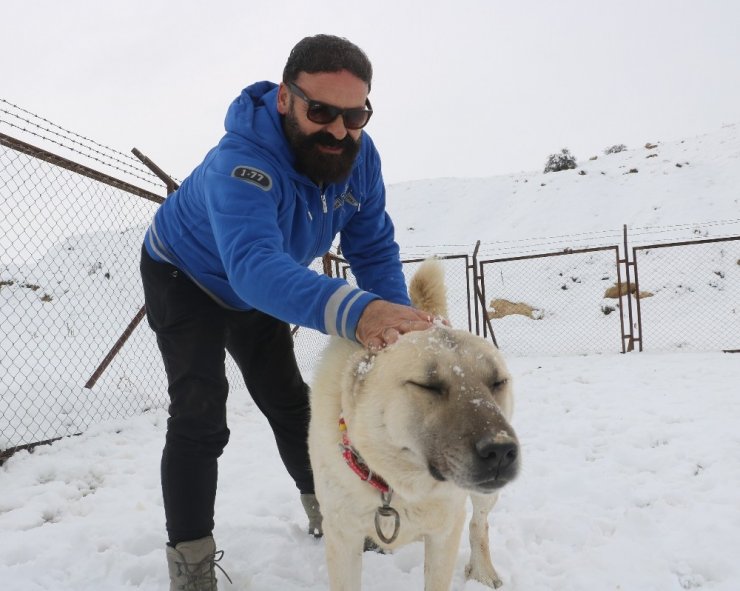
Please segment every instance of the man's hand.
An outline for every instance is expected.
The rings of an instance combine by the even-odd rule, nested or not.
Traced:
[[[368,349],[376,351],[396,342],[401,334],[413,331],[429,329],[433,324],[433,317],[427,313],[408,306],[396,304],[383,300],[374,300],[366,307],[361,316],[356,329],[356,339]]]

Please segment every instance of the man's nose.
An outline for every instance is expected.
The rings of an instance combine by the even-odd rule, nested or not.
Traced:
[[[337,140],[341,141],[346,137],[348,132],[344,124],[344,120],[342,116],[338,115],[333,121],[325,126],[326,131],[332,134]]]

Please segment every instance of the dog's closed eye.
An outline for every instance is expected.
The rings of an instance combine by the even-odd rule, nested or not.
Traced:
[[[441,396],[446,393],[446,389],[441,382],[432,382],[424,383],[416,382],[409,380],[406,384],[426,391],[432,394]]]
[[[502,378],[504,379],[497,380],[493,382],[490,386],[491,391],[495,393],[499,391],[503,388],[508,384],[508,378]]]

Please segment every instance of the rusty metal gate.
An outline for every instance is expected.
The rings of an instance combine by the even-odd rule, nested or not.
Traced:
[[[637,339],[641,352],[646,345],[649,350],[720,350],[736,352],[740,349],[740,236],[646,245],[633,248],[636,293]]]
[[[624,299],[621,293],[615,298],[604,297],[609,286],[622,284],[618,246],[594,248],[572,249],[550,253],[483,260],[478,262],[482,296],[486,307],[482,313],[491,320],[498,345],[503,351],[517,355],[538,354],[580,354],[624,351]],[[484,336],[488,329],[484,323]]]

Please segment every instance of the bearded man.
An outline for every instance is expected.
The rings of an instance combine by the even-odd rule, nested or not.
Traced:
[[[307,449],[308,390],[295,361],[290,323],[353,340],[376,349],[396,341],[399,334],[431,327],[429,315],[410,306],[392,223],[386,212],[385,191],[378,152],[363,129],[373,113],[368,97],[372,76],[372,65],[362,50],[345,39],[325,34],[302,39],[290,52],[280,85],[265,81],[246,87],[227,110],[224,137],[157,211],[143,242],[141,268],[149,326],[155,331],[167,374],[170,403],[161,474],[168,541],[166,549],[172,589],[215,590],[217,553],[213,535],[218,459],[229,439],[226,415],[227,383],[224,364],[226,350],[236,360],[253,401],[270,422],[282,462],[296,485],[309,520],[309,533],[321,536],[321,521]],[[336,236],[357,280],[357,288],[338,278],[320,275],[306,267],[329,250]]]

